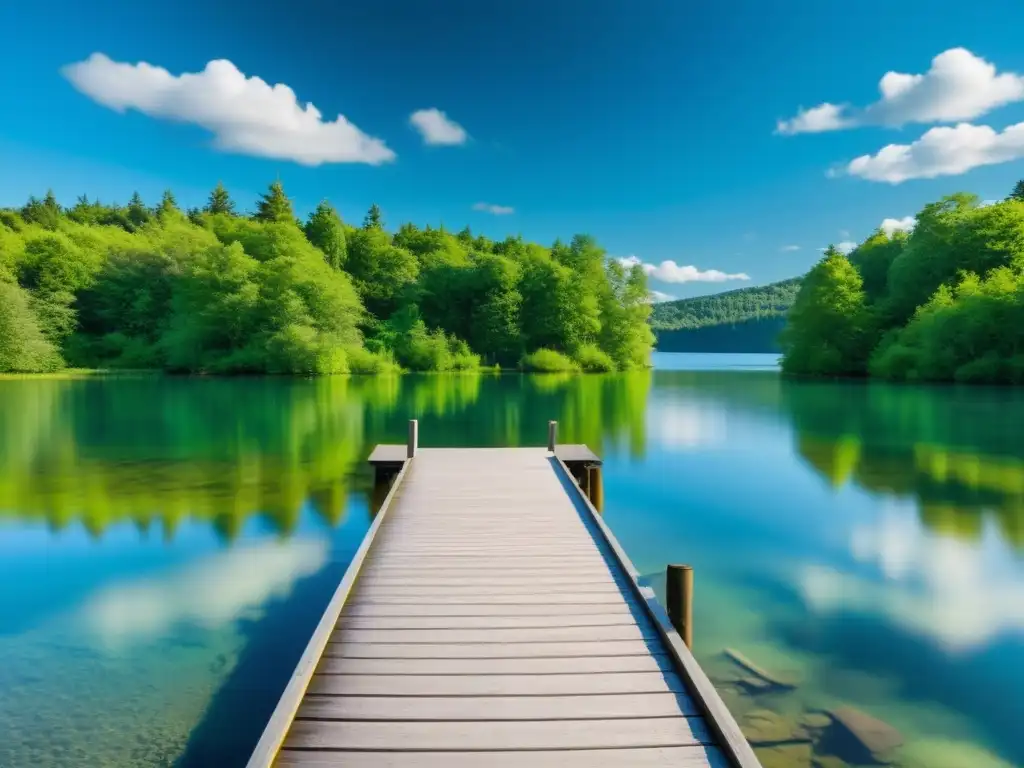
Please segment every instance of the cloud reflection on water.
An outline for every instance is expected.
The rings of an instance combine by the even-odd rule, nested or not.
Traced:
[[[170,629],[184,623],[199,625],[206,629],[216,629],[238,618],[259,616],[267,600],[288,596],[297,581],[320,570],[327,561],[329,545],[325,539],[294,539],[283,542],[274,541],[217,552],[159,577],[125,581],[103,588],[86,602],[80,616],[87,629],[108,647],[119,647],[134,642],[148,642],[168,635]]]
[[[799,578],[802,592],[811,609],[821,612],[843,612],[880,613],[895,624],[919,635],[929,636],[950,652],[970,652],[1008,633],[1024,633],[1024,565],[992,524],[986,525],[978,541],[965,541],[936,533],[923,526],[913,510],[886,509],[875,525],[857,525],[851,531],[850,548],[853,559],[876,570],[876,578],[840,572],[820,565],[805,565]]]

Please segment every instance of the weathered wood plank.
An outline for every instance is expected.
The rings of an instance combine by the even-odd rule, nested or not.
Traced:
[[[663,747],[587,750],[476,752],[390,752],[366,751],[362,752],[286,750],[282,752],[276,764],[283,768],[479,768],[728,768],[728,762],[717,748],[700,745],[681,747]]]
[[[339,632],[354,629],[470,629],[574,627],[587,627],[638,624],[632,615],[621,613],[592,615],[514,616],[501,615],[483,616],[363,616],[343,617],[338,624]]]
[[[611,674],[629,672],[672,672],[672,665],[666,655],[648,655],[644,656],[612,656],[572,658],[478,659],[379,659],[322,658],[316,674],[405,675],[524,675],[547,674]]]
[[[473,604],[431,604],[420,602],[373,604],[360,604],[350,603],[345,610],[343,617],[382,616],[448,616],[506,616],[510,617],[533,616],[604,615],[617,615],[634,616],[629,607],[624,600],[622,603],[569,605],[555,604],[507,604],[495,605],[487,603]]]
[[[624,600],[620,595],[604,593],[583,593],[575,595],[561,593],[546,593],[538,591],[533,594],[507,595],[461,595],[439,594],[429,598],[423,597],[420,601],[438,605],[467,604],[487,604],[491,605],[508,604],[571,604],[575,605],[590,604],[618,604]],[[417,601],[416,597],[390,596],[379,596],[371,594],[361,594],[356,596],[353,605],[377,604],[403,604]]]
[[[573,589],[578,585],[617,584],[622,582],[609,573],[593,576],[569,574],[563,575],[545,575],[523,576],[512,574],[477,574],[459,577],[439,576],[432,573],[414,572],[403,577],[395,575],[387,576],[369,571],[359,579],[359,585],[402,586],[427,586],[446,587],[470,584],[476,585],[513,586],[532,586]]]
[[[636,626],[611,626],[591,628],[572,627],[527,629],[431,630],[374,630],[352,629],[344,631],[345,639],[351,642],[404,644],[409,643],[458,644],[497,642],[505,643],[528,642],[637,640],[657,637],[651,630],[645,631]]]
[[[393,721],[416,720],[431,721],[609,719],[623,718],[692,716],[696,714],[693,703],[685,693],[657,693],[653,694],[614,694],[574,696],[526,697],[414,697],[328,696],[310,694],[297,715],[301,719],[340,720],[370,720]]]
[[[367,643],[351,640],[351,632],[336,633],[323,656],[340,656],[356,658],[529,658],[552,657],[568,658],[590,656],[633,655],[648,655],[661,650],[657,642],[645,639],[581,641],[577,640],[546,642],[481,642],[450,644],[408,643],[380,641]]]
[[[686,692],[681,682],[673,673],[657,672],[653,673],[640,672],[602,675],[556,674],[530,675],[354,675],[317,674],[310,685],[309,693],[328,694],[395,696],[537,696],[632,693]]]
[[[501,595],[533,595],[554,593],[571,597],[581,595],[608,595],[622,600],[622,593],[612,584],[582,584],[571,588],[533,587],[528,585],[516,586],[482,585],[466,584],[447,587],[390,587],[377,584],[360,584],[358,592],[360,596],[375,599],[381,597],[407,597],[411,603],[421,598],[448,597],[469,597],[473,596],[494,597]]]
[[[294,723],[288,746],[293,749],[362,749],[471,751],[476,750],[601,749],[662,746],[667,747],[708,744],[709,735],[702,721],[695,718],[642,718],[613,720],[498,721],[494,722],[374,722],[364,721],[344,722],[300,720]]]

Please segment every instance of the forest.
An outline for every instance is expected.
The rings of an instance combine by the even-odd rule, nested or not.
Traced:
[[[67,209],[52,194],[30,199],[20,210],[0,209],[0,372],[47,372],[63,368],[152,369],[178,373],[300,375],[465,370],[484,366],[552,371],[612,371],[648,366],[652,341],[646,278],[640,266],[628,270],[608,257],[593,238],[583,234],[547,247],[512,236],[497,243],[471,232],[402,224],[394,234],[386,231],[380,208],[372,206],[359,228],[345,223],[328,201],[321,202],[305,221],[298,219],[280,182],[273,182],[251,214],[239,214],[227,190],[219,183],[202,209],[181,210],[170,190],[151,208],[135,193],[125,207],[81,198]]]
[[[762,286],[737,289],[711,295],[659,303],[654,306],[651,317],[651,326],[655,331],[670,330],[691,330],[720,325],[735,325],[749,321],[784,317],[795,299],[802,279],[798,277]]]
[[[846,256],[831,246],[803,280],[781,337],[784,372],[815,376],[867,376],[900,381],[919,381],[1024,384],[1024,184],[1021,180],[1005,200],[985,205],[974,195],[959,192],[923,206],[911,233],[877,231]]]

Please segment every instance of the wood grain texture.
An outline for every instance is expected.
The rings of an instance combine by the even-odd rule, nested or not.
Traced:
[[[608,720],[502,721],[492,722],[455,721],[433,722],[379,722],[359,721],[345,722],[298,720],[293,724],[288,746],[294,749],[394,749],[398,746],[405,750],[471,751],[475,750],[604,749],[612,748],[701,745],[709,743],[709,733],[699,718],[678,717],[674,718],[639,718]]]
[[[393,697],[308,695],[298,715],[299,719],[400,721],[409,720],[434,721],[475,721],[595,719],[644,718],[691,716],[697,714],[693,703],[685,693],[654,693],[650,694],[613,694],[539,697],[532,696],[462,697]]]
[[[459,658],[466,659],[477,658],[490,659],[513,658],[568,658],[588,656],[629,655],[647,655],[661,651],[660,645],[654,640],[533,642],[511,643],[496,642],[484,643],[438,644],[373,642],[369,643],[354,642],[343,635],[335,635],[345,639],[328,644],[323,656],[362,658]]]
[[[717,748],[703,746],[686,747],[513,752],[436,752],[381,752],[315,751],[283,750],[276,764],[282,768],[727,768],[730,764]]]
[[[323,658],[316,674],[411,675],[520,675],[543,674],[583,674],[594,675],[629,672],[672,672],[672,665],[666,655],[645,655],[641,656],[612,656],[567,658],[473,659],[405,659],[399,658],[375,659]]]
[[[574,674],[508,675],[344,675],[322,674],[318,672],[308,689],[310,693],[342,695],[393,696],[559,696],[634,693],[685,692],[681,682],[673,673],[651,672],[583,675]]]
[[[708,727],[706,704],[691,697],[692,685],[648,607],[650,593],[641,589],[600,526],[595,525],[565,482],[565,466],[535,448],[493,449],[422,448],[405,466],[401,486],[362,561],[358,579],[336,619],[275,764],[294,766],[506,766],[627,766],[724,768],[727,764],[714,743],[722,729]]]

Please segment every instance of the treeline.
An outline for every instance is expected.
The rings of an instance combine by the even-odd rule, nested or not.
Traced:
[[[471,233],[404,224],[393,234],[386,231],[379,207],[373,205],[359,228],[348,225],[325,200],[302,222],[279,182],[272,183],[252,214],[238,214],[228,192],[218,183],[204,208],[182,211],[169,191],[156,207],[148,207],[136,192],[126,206],[106,205],[81,197],[70,209],[61,206],[51,192],[17,210],[0,209],[0,371],[52,371],[62,367],[156,369],[172,372],[224,374],[247,373],[293,374],[374,373],[394,370],[439,371],[495,366],[542,370],[606,371],[647,366],[652,342],[646,277],[638,266],[628,270],[609,258],[593,238],[582,234],[547,247],[512,236],[498,242]]]
[[[976,196],[959,193],[924,206],[911,233],[877,231],[847,256],[832,247],[804,279],[782,335],[784,372],[819,376],[869,376],[904,381],[945,381],[1024,384],[1024,182],[1020,182],[1005,201],[982,206]]]
[[[667,330],[694,329],[720,325],[733,325],[752,320],[783,317],[792,305],[800,286],[801,278],[792,278],[763,286],[738,289],[711,295],[660,303],[654,306],[651,317],[651,325],[656,331]]]

